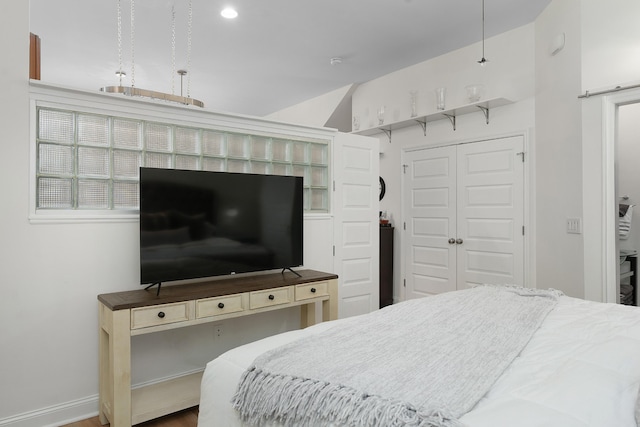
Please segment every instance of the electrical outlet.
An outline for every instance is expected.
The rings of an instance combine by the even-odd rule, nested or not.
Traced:
[[[567,233],[574,234],[581,234],[582,232],[582,227],[581,218],[567,218],[566,223],[566,227]]]
[[[213,325],[213,331],[214,339],[217,339],[223,336],[224,331],[222,323],[218,323]]]

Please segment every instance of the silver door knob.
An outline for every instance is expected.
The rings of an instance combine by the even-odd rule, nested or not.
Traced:
[[[450,238],[448,241],[449,244],[455,244],[456,242],[457,241],[453,238]]]
[[[459,238],[455,240],[456,245],[457,244],[461,244],[463,243],[463,239]]]

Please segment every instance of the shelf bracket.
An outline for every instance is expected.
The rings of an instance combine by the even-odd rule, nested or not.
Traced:
[[[423,131],[425,137],[426,135],[426,125],[427,123],[426,118],[424,121],[416,120],[416,121],[421,127]]]
[[[380,128],[387,136],[389,141],[389,143],[391,143],[392,137],[391,138],[392,133],[391,129],[388,130]]]
[[[487,107],[485,107],[478,105],[477,106],[484,114],[486,120],[486,124],[489,124],[489,108]]]
[[[455,114],[451,115],[452,114],[447,114],[443,113],[443,115],[449,119],[452,125],[454,132],[456,129],[456,118]]]

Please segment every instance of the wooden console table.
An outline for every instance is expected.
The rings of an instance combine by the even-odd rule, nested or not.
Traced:
[[[152,289],[121,292],[99,295],[99,419],[102,424],[110,423],[112,427],[127,427],[199,404],[201,372],[156,384],[131,390],[131,336],[178,328],[296,306],[301,307],[301,328],[315,323],[315,304],[322,302],[322,321],[337,319],[337,275],[310,270],[301,270],[299,278],[291,272],[232,277],[207,282],[163,287],[159,295]]]

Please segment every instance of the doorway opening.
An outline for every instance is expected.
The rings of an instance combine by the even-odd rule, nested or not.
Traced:
[[[630,157],[629,151],[640,147],[640,143],[636,143],[637,147],[632,147],[633,141],[628,141],[630,129],[636,125],[630,122],[629,115],[633,115],[637,111],[640,115],[640,90],[632,90],[614,94],[604,97],[602,101],[603,135],[602,167],[603,173],[603,214],[602,218],[603,242],[603,277],[604,281],[603,294],[603,302],[620,302],[621,264],[621,250],[623,255],[629,251],[640,249],[640,223],[635,227],[632,222],[631,227],[634,231],[633,238],[630,232],[626,239],[620,239],[620,218],[619,214],[621,205],[634,205],[637,198],[640,204],[640,181],[636,181],[638,190],[633,183],[633,168],[638,169],[636,165],[621,164],[625,160],[633,161],[635,157]],[[635,211],[640,215],[640,207]],[[637,294],[634,302],[637,303]]]

